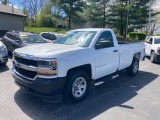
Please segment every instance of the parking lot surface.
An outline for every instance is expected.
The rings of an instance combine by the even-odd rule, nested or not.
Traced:
[[[28,120],[32,119],[37,120],[91,120],[89,119],[96,120],[159,120],[160,116],[160,64],[153,64],[147,59],[140,63],[140,71],[138,75],[133,78],[126,75],[126,71],[122,71],[119,78],[108,82],[100,86],[94,88],[89,95],[85,100],[77,104],[73,104],[59,103],[55,104],[46,102],[36,97],[30,95],[26,92],[24,90],[20,90],[18,86],[15,85],[11,74],[12,63],[10,59],[6,67],[0,67],[0,120]]]

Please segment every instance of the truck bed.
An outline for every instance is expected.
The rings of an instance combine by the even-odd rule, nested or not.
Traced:
[[[127,44],[137,43],[141,43],[143,42],[139,42],[127,41],[118,41],[119,46],[120,45]]]
[[[142,42],[132,42],[118,41],[120,53],[120,64],[119,68],[120,70],[126,68],[128,65],[129,67],[133,59],[133,56],[137,53],[139,53],[140,56],[139,57],[140,62],[144,57],[144,43]]]

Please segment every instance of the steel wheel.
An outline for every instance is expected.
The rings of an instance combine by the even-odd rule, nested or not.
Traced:
[[[82,70],[78,70],[76,71],[77,70],[70,72],[67,77],[67,81],[65,86],[64,95],[64,97],[63,95],[65,101],[68,102],[79,102],[83,100],[87,95],[89,93],[90,83],[90,78],[86,72]]]
[[[76,79],[73,84],[72,88],[72,92],[73,96],[77,98],[81,97],[85,94],[87,86],[87,82],[86,82],[85,78],[81,77],[80,77],[76,78]]]
[[[134,63],[133,72],[136,73],[137,72],[139,68],[139,64],[136,62]]]
[[[138,73],[139,69],[139,60],[136,58],[134,58],[131,65],[127,68],[127,72],[129,76],[134,76]]]
[[[153,64],[155,61],[155,52],[152,52],[150,58],[150,60]]]

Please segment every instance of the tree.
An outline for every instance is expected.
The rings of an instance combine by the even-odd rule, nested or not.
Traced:
[[[1,0],[1,3],[5,5],[9,4],[9,0]]]
[[[24,21],[24,25],[27,26],[29,25],[29,16],[28,18],[29,15],[26,9],[24,8],[23,7],[22,11],[26,16],[25,20]]]
[[[95,2],[90,2],[87,6],[87,7],[84,11],[84,17],[87,17],[85,19],[87,20],[87,24],[88,22],[90,26],[93,27],[102,27],[103,21],[102,17],[103,15],[101,9],[99,9],[99,5]]]
[[[110,4],[110,7],[108,11],[107,18],[107,22],[110,26],[115,28],[119,30],[120,34],[121,35],[125,36],[126,32],[127,17],[129,18],[128,21],[128,27],[130,31],[134,31],[134,29],[140,29],[144,27],[145,27],[148,22],[149,10],[149,5],[148,7],[149,0],[115,0],[111,6]]]
[[[85,16],[87,16],[87,20],[91,22],[94,27],[101,27],[105,28],[106,24],[106,16],[108,5],[109,0],[88,0],[87,3],[88,1],[87,7],[85,11]]]
[[[105,28],[106,24],[106,14],[109,0],[101,0],[99,3],[99,10],[100,8],[102,12],[101,13],[103,14],[102,19],[103,23],[102,21],[102,27]]]
[[[23,7],[28,14],[28,18],[32,21],[30,22],[32,26],[33,25],[34,27],[36,16],[37,18],[38,13],[41,9],[43,7],[44,1],[45,0],[22,0],[21,4],[22,4]]]
[[[152,0],[154,1],[151,1],[151,5],[153,6],[150,6],[154,9],[149,12],[151,12],[150,15],[150,21],[149,19],[150,23],[149,21],[150,24],[148,24],[148,34],[150,35],[154,35],[154,32],[159,29],[160,25],[160,11],[158,10],[157,9],[160,4],[160,3],[156,2],[156,0]]]
[[[59,10],[60,8],[63,12],[64,11],[63,17],[64,16],[66,16],[68,19],[68,28],[71,29],[71,22],[75,21],[74,20],[74,18],[80,17],[78,16],[78,12],[83,12],[83,8],[85,7],[85,2],[82,0],[52,0],[52,2],[56,4]]]
[[[41,14],[38,14],[36,21],[38,26],[48,27],[55,26],[55,24],[56,22],[52,13],[52,4],[49,2],[48,2],[45,4],[44,5],[41,10],[40,13]]]

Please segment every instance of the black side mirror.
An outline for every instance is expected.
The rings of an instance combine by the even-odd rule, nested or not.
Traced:
[[[96,49],[101,49],[113,46],[113,43],[108,40],[104,39],[106,38],[102,38],[96,43],[95,48]]]
[[[146,43],[151,44],[153,44],[149,41]]]

